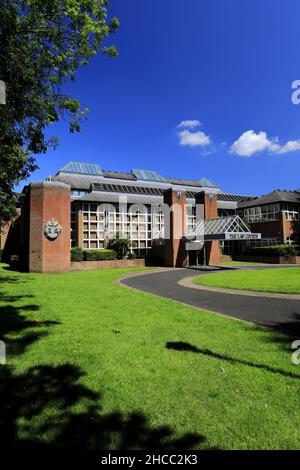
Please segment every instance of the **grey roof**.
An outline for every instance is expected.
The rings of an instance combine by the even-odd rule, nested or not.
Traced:
[[[249,201],[256,199],[257,199],[257,197],[251,196],[239,195],[235,195],[224,193],[218,193],[217,195],[217,199],[220,201],[234,201],[238,202]]]
[[[281,202],[285,202],[296,203],[300,204],[300,195],[298,192],[294,191],[279,190],[275,190],[263,196],[257,198],[251,201],[247,201],[238,203],[238,208],[243,208],[252,207]]]
[[[101,192],[96,192],[96,191],[88,194],[82,197],[76,199],[76,201],[87,202],[92,202],[115,203],[121,203],[120,198],[120,193],[111,193],[109,194]],[[163,204],[163,197],[161,196],[137,195],[122,194],[121,196],[124,198],[124,203],[126,197],[126,203],[133,204],[153,205],[158,204]]]
[[[166,178],[165,181],[170,183],[172,184],[188,186],[192,186],[202,188],[204,187],[209,188],[213,188],[220,189],[220,187],[212,182],[206,178],[202,178],[199,180],[190,180],[182,179],[170,178]]]
[[[166,189],[169,188],[158,187],[152,184],[151,186],[126,185],[124,184],[112,184],[105,182],[97,183],[92,184],[92,190],[100,192],[114,192],[120,194],[126,194],[124,193],[133,194],[139,194],[159,196],[163,196]],[[187,198],[195,198],[196,192],[192,191],[186,191]]]
[[[95,176],[82,175],[67,173],[60,173],[50,179],[53,181],[58,181],[63,182],[69,184],[72,188],[85,190],[89,190],[91,186],[92,183],[96,181],[103,181],[103,178],[100,179],[99,177]]]
[[[96,175],[100,175],[102,172],[101,168],[98,164],[81,162],[76,162],[70,161],[72,162],[69,162],[60,169],[61,172],[65,172],[79,174]]]
[[[157,172],[153,170],[136,169],[132,169],[132,173],[136,178],[137,180],[154,181],[165,181],[165,178],[163,177]]]
[[[80,189],[93,192],[89,194],[102,193],[106,193],[106,198],[110,199],[107,193],[131,194],[143,196],[143,201],[146,201],[146,196],[149,204],[150,203],[149,196],[159,196],[163,197],[163,193],[168,187],[166,183],[162,184],[157,182],[144,182],[130,181],[126,185],[126,181],[120,178],[118,173],[111,173],[111,179],[104,178],[105,172],[100,176],[80,175],[68,173],[60,173],[54,177],[50,178],[54,181],[57,181],[69,184],[74,189]],[[218,203],[218,207],[223,208],[233,208],[232,204],[234,203],[236,208],[237,201],[246,200],[251,197],[245,196],[231,195],[223,193],[217,193]],[[188,189],[190,185],[184,185],[187,186],[186,193],[188,199],[194,199],[197,192],[201,191],[202,188],[192,188]],[[94,196],[86,195],[89,196],[89,200],[94,200]],[[117,182],[113,181],[113,177],[121,181]],[[182,184],[183,180],[179,180]],[[98,196],[95,196],[96,201]]]
[[[109,178],[122,179],[127,180],[136,181],[136,177],[133,174],[125,172],[104,171],[103,171],[102,174],[105,178]]]
[[[199,184],[201,187],[205,187],[212,188],[219,187],[219,186],[212,182],[207,178],[204,177],[199,180]]]
[[[93,182],[95,177],[99,177],[120,180],[136,181],[146,183],[154,182],[157,183],[168,183],[183,186],[192,186],[196,188],[210,188],[219,190],[220,187],[208,179],[203,177],[199,180],[191,180],[171,178],[166,178],[160,175],[158,172],[151,170],[133,169],[130,173],[124,172],[105,171],[97,164],[81,162],[69,162],[60,169],[55,177],[51,178],[56,181],[71,181],[71,187],[78,189],[88,189],[87,179],[82,180],[79,178],[90,176],[90,184]],[[71,179],[75,177],[76,179]]]

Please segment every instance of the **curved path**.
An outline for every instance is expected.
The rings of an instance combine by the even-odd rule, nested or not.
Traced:
[[[178,284],[178,282],[193,275],[197,276],[209,273],[206,271],[194,271],[190,269],[175,269],[173,270],[164,270],[160,272],[149,273],[134,275],[122,279],[120,282],[126,286],[164,297],[205,310],[221,314],[241,320],[255,323],[261,326],[267,327],[300,339],[300,300],[275,298],[258,296],[217,292],[196,289]]]

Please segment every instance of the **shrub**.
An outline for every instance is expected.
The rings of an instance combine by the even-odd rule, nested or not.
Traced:
[[[254,247],[247,250],[245,254],[252,256],[267,256],[265,257],[271,256],[269,257],[276,256],[282,256],[286,258],[296,256],[300,254],[300,246],[296,245],[272,245],[270,246]]]
[[[109,241],[108,248],[112,249],[113,250],[117,253],[117,258],[120,259],[124,259],[126,256],[128,252],[131,245],[131,241],[129,239],[125,238],[120,238],[120,236],[118,232],[115,239]]]
[[[19,255],[13,254],[15,255],[11,255],[9,259],[9,263],[8,263],[11,269],[13,270],[17,270],[19,267]]]
[[[129,259],[136,259],[137,258],[136,253],[132,252],[133,253],[129,253],[127,257]]]
[[[83,253],[82,248],[78,247],[75,247],[71,249],[71,261],[74,262],[78,262],[83,261]]]
[[[94,250],[84,251],[83,253],[83,257],[85,261],[92,261],[109,260],[113,260],[117,258],[117,254],[114,250],[108,249],[102,249],[100,250]]]
[[[3,250],[4,249],[0,248],[0,261],[2,258]]]

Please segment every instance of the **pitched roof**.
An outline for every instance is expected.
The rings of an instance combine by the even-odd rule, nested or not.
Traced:
[[[101,175],[102,173],[101,167],[97,164],[91,163],[78,162],[70,161],[59,170],[60,172],[69,173],[79,174],[94,175]]]
[[[61,180],[63,174],[64,179],[67,173],[70,176],[77,177],[76,185],[71,184],[72,186],[81,187],[79,179],[82,176],[100,176],[104,178],[129,180],[130,181],[137,181],[163,183],[167,183],[185,186],[192,186],[202,188],[209,188],[220,189],[219,186],[212,182],[207,178],[204,177],[199,180],[192,180],[169,178],[164,177],[157,172],[152,170],[140,169],[133,169],[130,173],[126,172],[104,171],[98,164],[81,162],[75,162],[71,161],[62,167],[53,179],[55,180]],[[87,187],[87,180],[82,180],[84,188]]]
[[[282,202],[300,203],[300,195],[297,191],[275,190],[274,191],[250,201],[240,202],[238,204],[238,208],[242,208],[259,206],[269,204],[275,203]]]
[[[207,178],[203,177],[198,181],[200,182],[198,182],[201,187],[215,188],[218,187],[215,183],[211,182],[212,181]]]

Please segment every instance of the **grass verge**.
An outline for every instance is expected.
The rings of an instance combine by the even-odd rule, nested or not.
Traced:
[[[264,292],[296,294],[300,294],[300,268],[277,268],[275,269],[264,269],[249,271],[229,271],[200,276],[194,280],[195,283],[208,286],[245,290]]]

